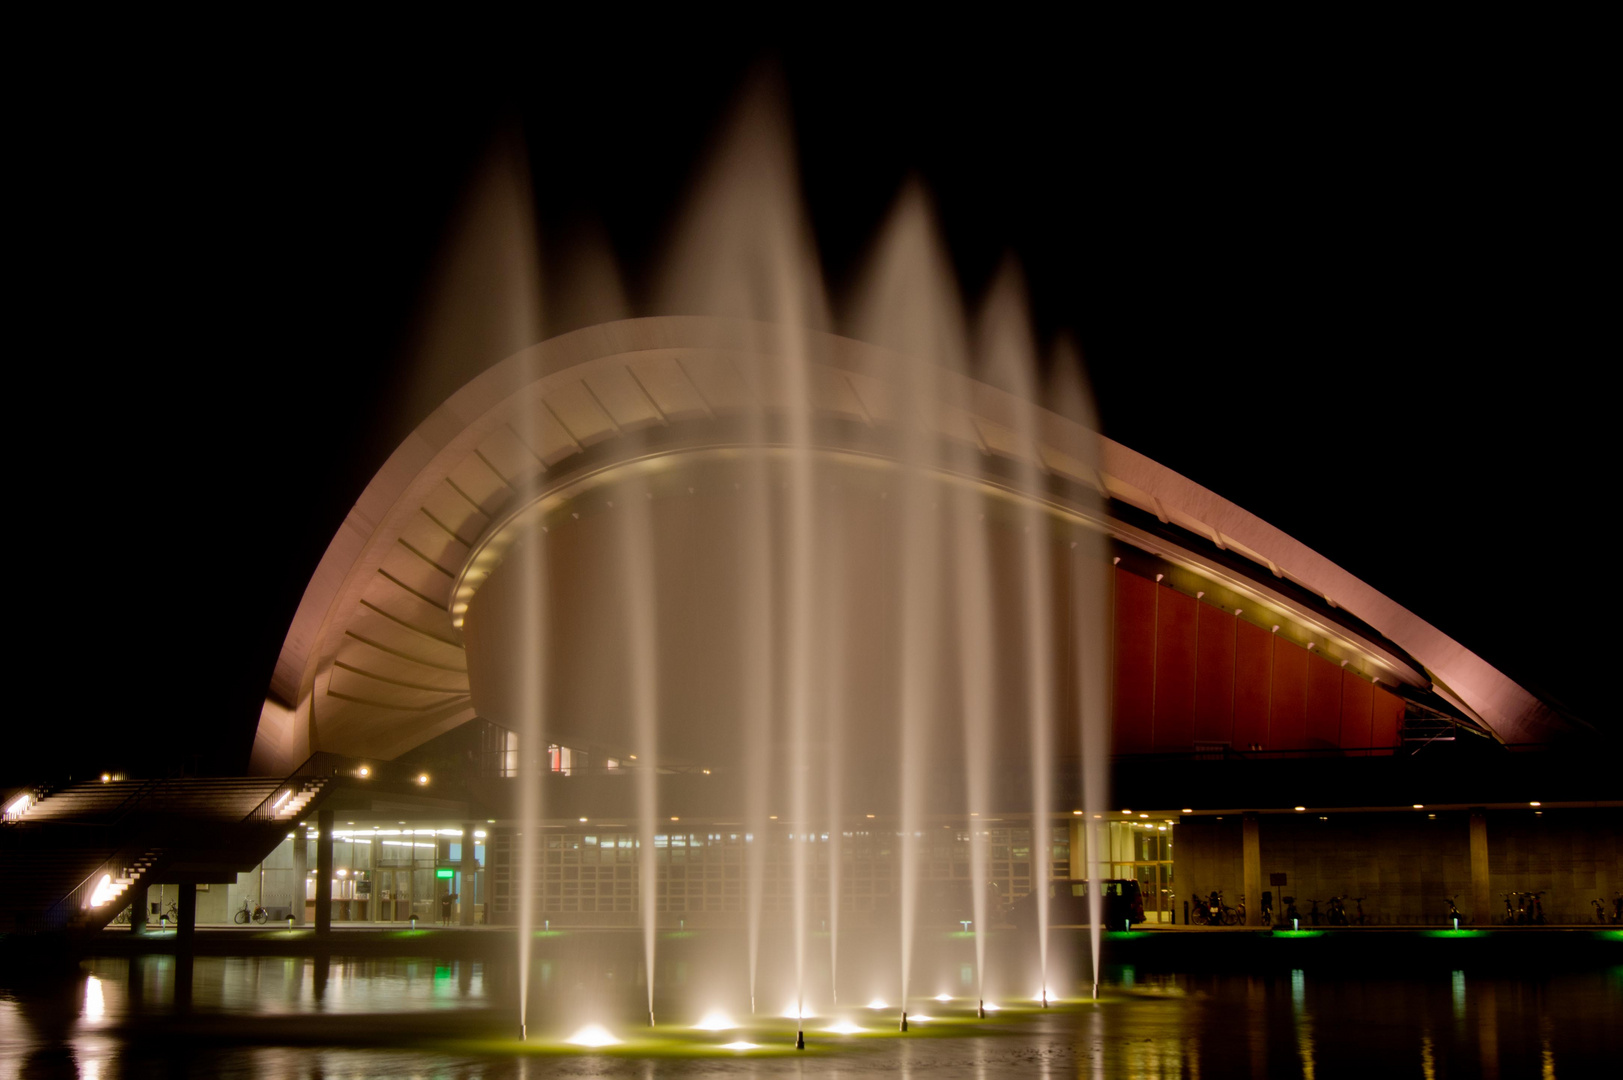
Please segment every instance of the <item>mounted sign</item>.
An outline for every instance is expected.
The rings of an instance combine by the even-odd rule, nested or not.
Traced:
[[[448,867],[439,867],[436,871],[436,878],[442,880],[455,878],[455,869]]]

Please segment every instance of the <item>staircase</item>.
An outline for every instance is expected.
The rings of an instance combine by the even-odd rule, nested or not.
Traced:
[[[328,782],[323,777],[302,780],[295,791],[290,788],[290,797],[278,807],[273,803],[273,820],[278,821],[298,820],[303,816],[305,808],[318,798]]]
[[[144,903],[142,896],[147,886],[149,873],[156,867],[163,853],[160,848],[145,852],[128,866],[120,868],[115,877],[109,870],[105,886],[98,880],[93,888],[90,906],[76,909],[68,914],[66,928],[70,930],[100,929],[126,907],[134,903]]]
[[[284,779],[249,777],[87,782],[52,791],[7,818],[0,835],[0,931],[92,931],[105,926],[149,886],[175,871],[194,880],[211,880],[198,874],[232,875],[249,869],[285,839],[289,823],[302,820],[332,786],[329,777],[297,775]]]

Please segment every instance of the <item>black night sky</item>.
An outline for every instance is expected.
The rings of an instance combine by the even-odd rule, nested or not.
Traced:
[[[390,450],[420,419],[398,403],[458,385],[401,386],[402,352],[435,255],[471,170],[499,130],[522,130],[529,149],[544,247],[594,229],[606,234],[637,292],[728,104],[763,63],[787,84],[815,232],[835,295],[855,272],[901,183],[917,175],[933,194],[970,304],[1006,254],[1023,263],[1042,335],[1074,334],[1089,366],[1106,433],[1219,492],[1327,555],[1592,724],[1616,730],[1601,698],[1603,582],[1609,579],[1610,339],[1601,337],[1602,168],[1588,67],[1551,53],[1507,63],[1505,43],[1403,35],[1222,44],[1198,31],[1144,37],[1067,24],[961,28],[929,39],[864,29],[700,36],[676,21],[616,34],[545,25],[391,49],[379,38],[316,47],[292,36],[250,52],[128,51],[109,43],[12,103],[11,317],[22,329],[10,456],[25,488],[13,506],[13,681],[25,689],[1,780],[120,765],[141,771],[242,769],[270,670],[305,583],[346,511]]]

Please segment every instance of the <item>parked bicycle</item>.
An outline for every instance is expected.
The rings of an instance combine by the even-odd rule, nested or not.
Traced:
[[[1462,918],[1462,914],[1458,908],[1456,903],[1458,894],[1449,897],[1445,900],[1449,909],[1448,915],[1457,929]]]
[[[1605,902],[1599,898],[1595,898],[1591,902],[1595,910],[1595,921],[1600,924],[1605,924],[1608,922],[1607,913],[1607,908]]]
[[[1531,925],[1543,925],[1547,922],[1542,909],[1542,890],[1523,894],[1527,900],[1526,907],[1526,922]]]
[[[1612,919],[1613,924],[1623,924],[1623,891],[1618,891],[1613,904],[1614,909]]]
[[[178,923],[178,904],[171,899],[166,908],[160,909],[156,901],[152,904],[148,919],[149,928],[153,923],[165,928]],[[133,921],[134,903],[124,908],[112,921],[111,925],[130,925]]]
[[[1309,898],[1308,902],[1312,905],[1309,914],[1311,925],[1316,926],[1321,925],[1321,914],[1319,906],[1321,902],[1319,899]]]
[[[1353,900],[1356,905],[1356,912],[1352,917],[1351,921],[1353,925],[1369,925],[1371,921],[1362,909],[1362,900],[1367,897],[1354,897]]]
[[[234,922],[238,925],[245,925],[251,920],[255,923],[264,925],[270,916],[268,910],[261,906],[256,905],[250,910],[247,898],[243,898],[243,907],[234,914]]]
[[[1344,894],[1332,896],[1327,903],[1327,922],[1333,926],[1343,926],[1350,925],[1344,902],[1347,898]]]

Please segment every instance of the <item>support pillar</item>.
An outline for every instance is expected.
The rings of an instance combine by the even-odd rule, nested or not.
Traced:
[[[1086,848],[1084,818],[1074,816],[1069,823],[1070,881],[1084,881],[1088,876],[1086,871],[1088,855]]]
[[[189,1011],[191,1005],[194,962],[194,949],[197,905],[197,884],[193,881],[183,881],[177,886],[179,893],[175,955],[174,1007],[178,1011]]]
[[[1489,860],[1485,808],[1474,808],[1470,811],[1469,828],[1469,841],[1472,901],[1471,914],[1473,925],[1485,926],[1493,922],[1489,877]]]
[[[148,925],[149,904],[147,899],[148,888],[145,884],[141,884],[131,891],[131,913],[130,923],[131,933],[138,936],[146,932]]]
[[[459,900],[459,921],[462,926],[474,926],[476,903],[476,880],[477,864],[474,851],[475,844],[474,823],[466,822],[462,824],[463,834],[461,853]]]
[[[1244,894],[1246,903],[1246,926],[1261,926],[1262,886],[1262,876],[1260,856],[1260,834],[1258,816],[1255,812],[1248,812],[1242,815],[1242,850]]]
[[[308,876],[308,845],[306,828],[301,822],[294,826],[294,838],[292,848],[293,885],[290,910],[296,925],[302,926],[306,924],[305,909],[306,880]]]
[[[334,868],[333,838],[334,812],[328,808],[318,811],[317,877],[315,909],[315,931],[321,935],[329,934],[331,927],[332,903],[332,884]]]
[[[197,886],[195,882],[184,882],[178,886],[179,894],[177,913],[177,951],[188,956],[192,955],[196,923],[197,899]]]

